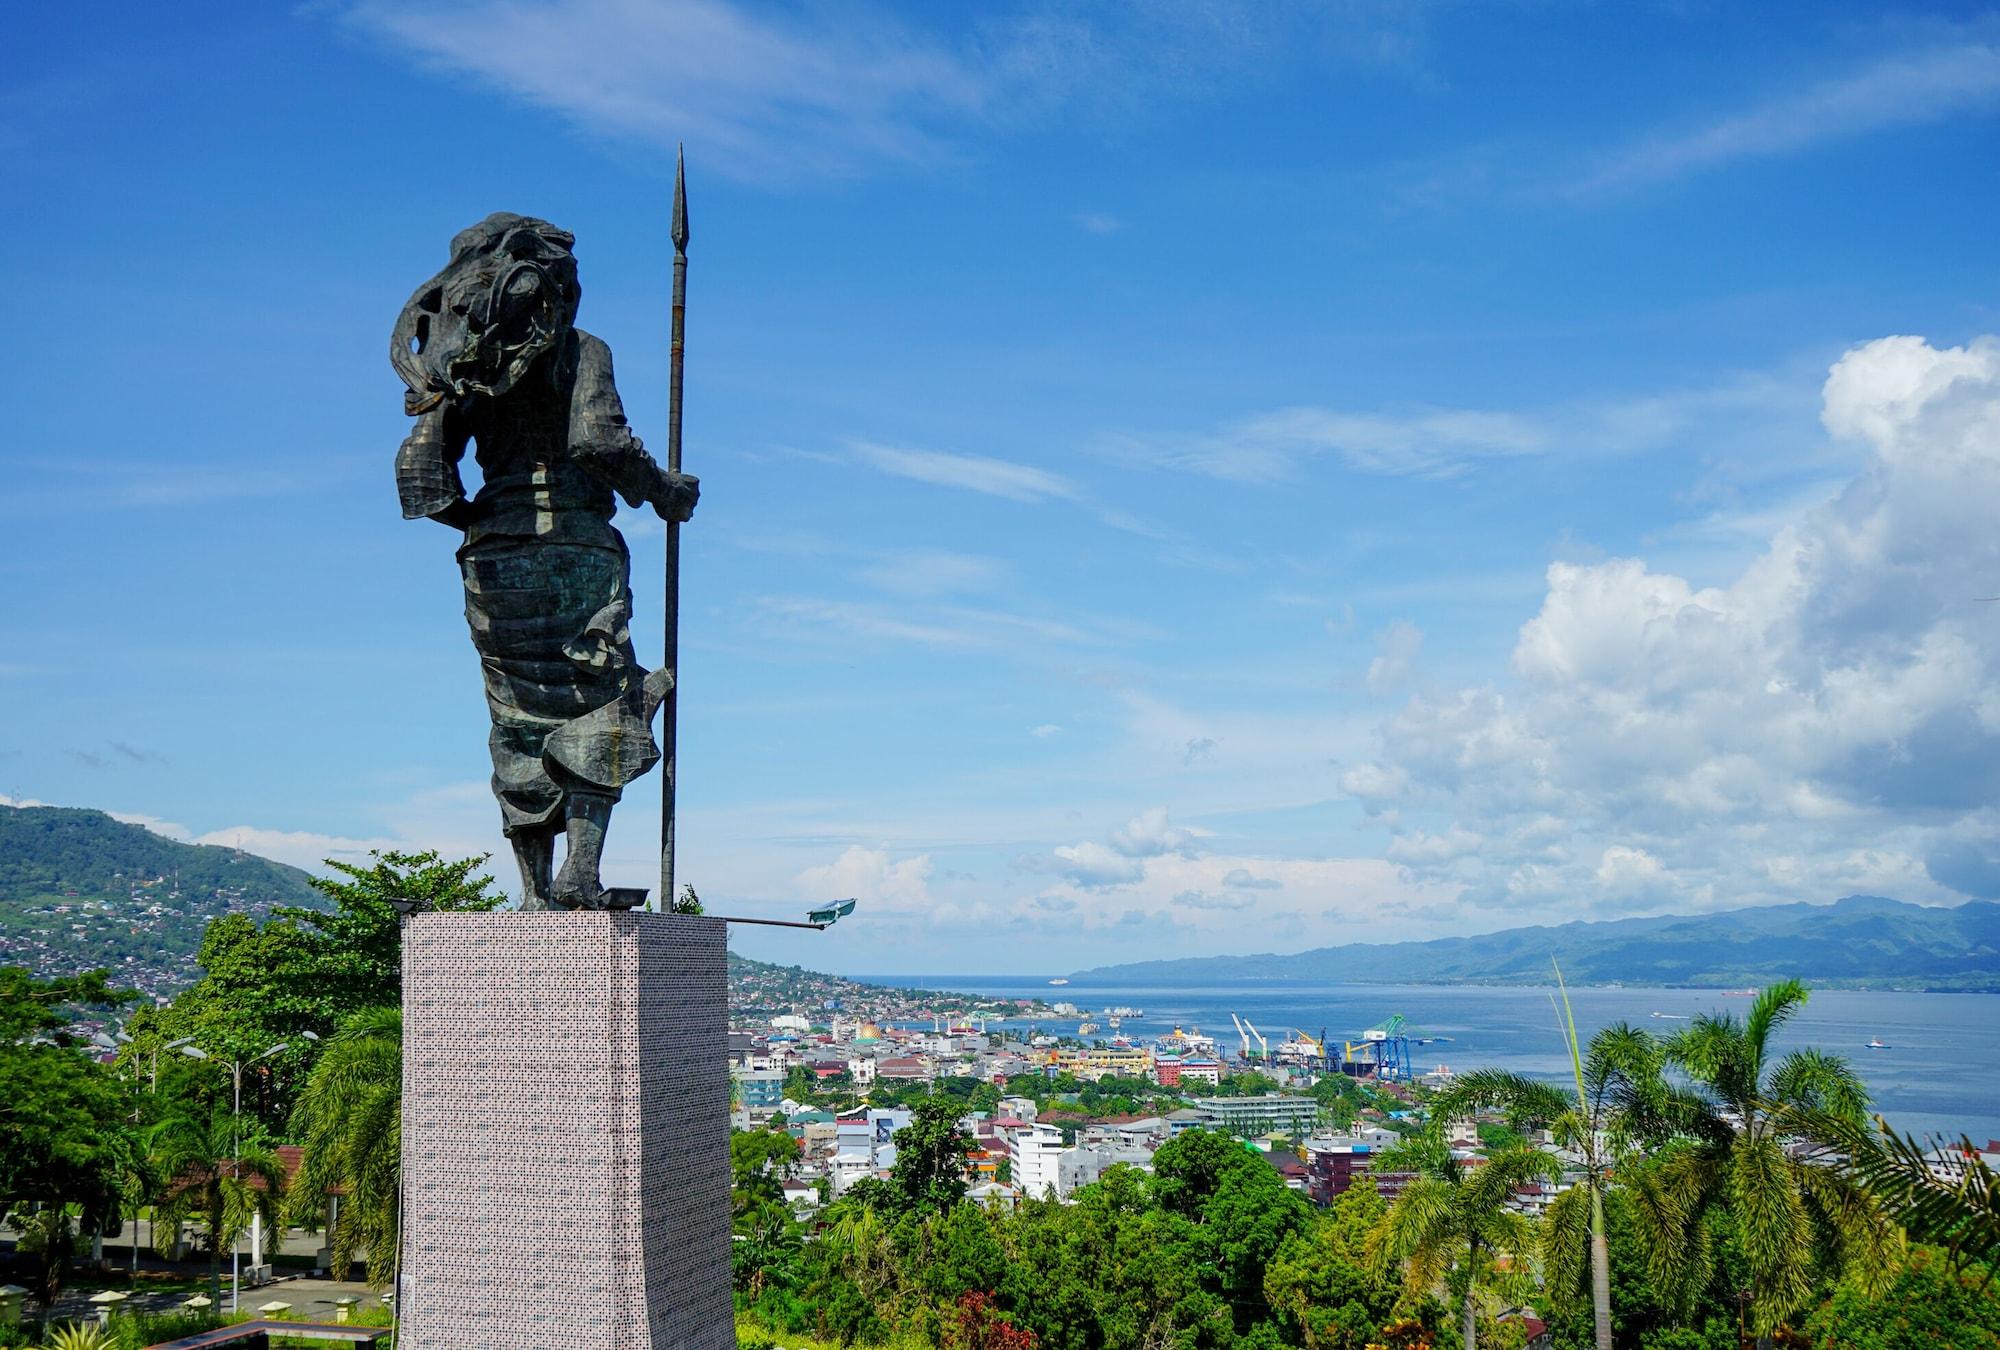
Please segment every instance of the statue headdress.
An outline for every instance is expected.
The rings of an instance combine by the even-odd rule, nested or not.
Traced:
[[[447,398],[502,395],[514,386],[572,327],[581,295],[571,234],[544,221],[509,213],[496,213],[453,237],[449,265],[417,289],[399,315],[391,342],[391,362],[408,387],[407,411],[423,412]]]

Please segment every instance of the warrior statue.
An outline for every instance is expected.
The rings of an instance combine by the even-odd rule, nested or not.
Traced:
[[[459,559],[472,641],[480,656],[491,721],[492,786],[522,875],[523,909],[602,908],[608,899],[598,876],[605,830],[624,786],[658,762],[652,716],[673,685],[670,671],[648,672],[637,663],[630,634],[629,554],[612,521],[616,495],[676,523],[689,519],[699,495],[696,478],[662,470],[626,424],[605,342],[573,326],[580,298],[573,236],[541,220],[497,212],[453,238],[448,266],[417,289],[397,320],[391,361],[407,386],[404,411],[418,420],[397,454],[396,475],[404,518],[428,517],[463,532]],[[468,502],[457,466],[472,442],[482,484]],[[555,839],[566,833],[567,851],[559,874],[554,871]]]

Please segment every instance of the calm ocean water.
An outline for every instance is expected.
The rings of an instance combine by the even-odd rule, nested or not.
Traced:
[[[1045,977],[856,976],[884,983],[1075,1003],[1101,1022],[1103,1009],[1122,1005],[1143,1010],[1143,1017],[1124,1020],[1124,1034],[1149,1039],[1180,1025],[1215,1037],[1219,1048],[1232,1053],[1238,1046],[1230,1012],[1254,1022],[1274,1046],[1300,1028],[1316,1039],[1324,1026],[1331,1040],[1350,1039],[1396,1012],[1406,1017],[1412,1037],[1450,1037],[1411,1049],[1420,1072],[1444,1063],[1456,1070],[1491,1066],[1549,1078],[1569,1073],[1550,989],[1343,985],[1282,981],[1239,981],[1207,986],[1149,986],[1078,981],[1052,988]],[[1977,1143],[2000,1136],[2000,996],[1819,990],[1779,1038],[1780,1050],[1808,1045],[1846,1056],[1864,1078],[1882,1115],[1899,1130],[1971,1135]],[[1685,1024],[1671,1019],[1705,1011],[1746,1013],[1751,1000],[1713,990],[1587,988],[1570,991],[1583,1034],[1622,1019],[1664,1033]],[[1890,1045],[1885,1051],[1866,1048],[1872,1038]]]

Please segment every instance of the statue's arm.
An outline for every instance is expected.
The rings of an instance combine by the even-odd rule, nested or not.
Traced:
[[[404,519],[428,517],[460,529],[466,528],[471,512],[458,469],[469,438],[448,404],[441,404],[417,415],[417,422],[398,450],[396,460],[397,485]]]
[[[694,476],[668,472],[657,463],[629,427],[615,385],[609,348],[602,340],[578,330],[579,351],[576,381],[572,397],[569,439],[570,453],[587,471],[619,493],[631,507],[650,503],[662,518],[683,521],[690,518],[699,496],[699,482]]]

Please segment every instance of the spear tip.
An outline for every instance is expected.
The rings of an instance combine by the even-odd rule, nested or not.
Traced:
[[[677,148],[677,166],[671,230],[672,241],[679,252],[685,252],[689,236],[686,208],[684,148]]]

